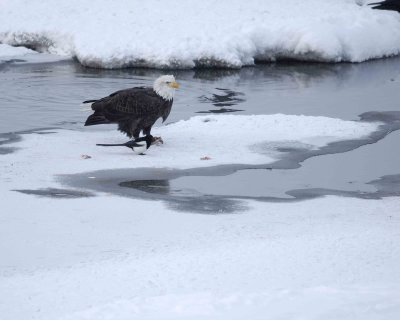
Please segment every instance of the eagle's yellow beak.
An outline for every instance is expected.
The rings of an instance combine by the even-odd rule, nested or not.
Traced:
[[[180,86],[177,82],[173,81],[175,82],[171,82],[169,85],[170,87],[176,89],[180,87]]]

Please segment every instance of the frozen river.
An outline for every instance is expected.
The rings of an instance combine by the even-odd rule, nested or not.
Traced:
[[[72,61],[41,64],[6,63],[0,66],[0,312],[1,320],[175,319],[234,320],[251,319],[332,319],[355,320],[398,319],[400,314],[400,251],[399,246],[400,144],[400,57],[357,64],[304,64],[286,63],[256,66],[239,70],[209,70],[173,71],[181,85],[167,123],[153,128],[153,132],[163,136],[165,145],[151,147],[145,156],[138,156],[127,150],[99,148],[96,143],[126,141],[113,125],[82,127],[87,115],[79,106],[82,100],[102,97],[118,89],[139,85],[150,85],[157,76],[168,71],[144,69],[108,70],[87,69]],[[199,159],[206,155],[212,156],[208,162]]]
[[[227,207],[226,198],[250,198],[262,200],[281,201],[327,194],[377,198],[385,195],[371,182],[389,176],[393,190],[397,190],[400,156],[396,149],[400,142],[398,133],[386,134],[399,128],[393,125],[374,140],[361,142],[369,145],[360,149],[337,146],[320,153],[304,154],[293,163],[258,167],[245,166],[227,167],[202,171],[188,170],[161,177],[160,172],[155,175],[150,174],[136,182],[137,173],[132,169],[118,172],[111,170],[101,173],[107,185],[74,177],[63,180],[69,185],[90,190],[105,191],[132,197],[171,200],[174,207],[183,200],[183,210],[204,211],[203,207],[208,207],[207,212],[233,211],[238,206]],[[395,113],[400,111],[399,103],[400,97],[400,58],[395,58],[358,64],[311,64],[289,63],[265,65],[237,70],[225,70],[201,69],[192,71],[172,70],[182,86],[177,93],[172,112],[166,124],[201,114],[221,113],[248,114],[284,114],[331,117],[346,120],[358,120],[360,115],[370,112],[380,113],[393,112],[386,117],[396,122],[400,117]],[[87,114],[81,111],[79,105],[84,99],[99,98],[119,89],[132,86],[151,85],[154,78],[165,72],[146,69],[105,70],[87,69],[76,63],[67,61],[47,64],[2,64],[0,78],[2,85],[0,89],[2,116],[0,120],[0,131],[5,139],[11,139],[9,133],[44,128],[61,128],[80,131],[85,135],[85,130],[99,130],[82,127]],[[12,150],[5,140],[0,151]],[[191,207],[187,207],[187,199],[196,199]],[[110,130],[110,126],[102,126],[100,130]],[[287,158],[293,157],[293,152],[287,152]],[[209,208],[205,203],[215,203]],[[300,168],[298,163],[306,159],[303,163]],[[252,132],[242,132],[250,136]],[[126,140],[121,134],[121,141]],[[55,193],[50,190],[47,195]]]

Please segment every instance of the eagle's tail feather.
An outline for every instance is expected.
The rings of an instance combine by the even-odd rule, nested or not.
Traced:
[[[86,121],[84,125],[84,126],[88,126],[102,124],[107,124],[111,122],[105,118],[103,114],[97,113],[95,111],[95,113],[89,116]]]
[[[385,0],[383,1],[376,2],[367,4],[374,7],[371,8],[375,9],[384,10],[390,10],[400,12],[400,1],[396,0]]]
[[[99,101],[97,100],[85,100],[87,101],[83,101],[80,105],[81,107],[81,111],[88,111],[92,110],[92,106],[94,102]]]
[[[96,144],[96,146],[126,146],[125,142],[124,144]]]
[[[137,143],[134,141],[128,141],[128,142],[120,144],[95,144],[98,146],[125,146],[130,148],[137,147],[141,147],[144,145],[142,144]]]

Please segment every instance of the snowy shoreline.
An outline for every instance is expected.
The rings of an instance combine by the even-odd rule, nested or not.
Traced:
[[[0,12],[0,43],[34,48],[38,51],[75,58],[84,66],[107,69],[133,67],[168,68],[188,69],[198,67],[213,67],[236,68],[254,65],[255,61],[266,62],[288,59],[303,61],[334,62],[357,62],[398,55],[400,51],[400,20],[397,12],[374,10],[366,5],[360,6],[355,1],[345,0],[308,1],[288,0],[283,4],[278,1],[264,1],[250,0],[244,4],[240,1],[229,1],[229,8],[225,2],[205,1],[139,1],[120,1],[112,5],[106,0],[97,1],[94,9],[91,2],[74,0],[54,5],[49,1],[36,1],[16,0],[3,2]]]

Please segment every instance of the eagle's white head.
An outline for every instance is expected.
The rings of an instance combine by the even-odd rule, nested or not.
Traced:
[[[175,89],[179,88],[179,84],[175,81],[175,77],[172,75],[163,75],[156,79],[154,83],[153,88],[156,93],[162,97],[167,100],[169,100],[173,99]]]

